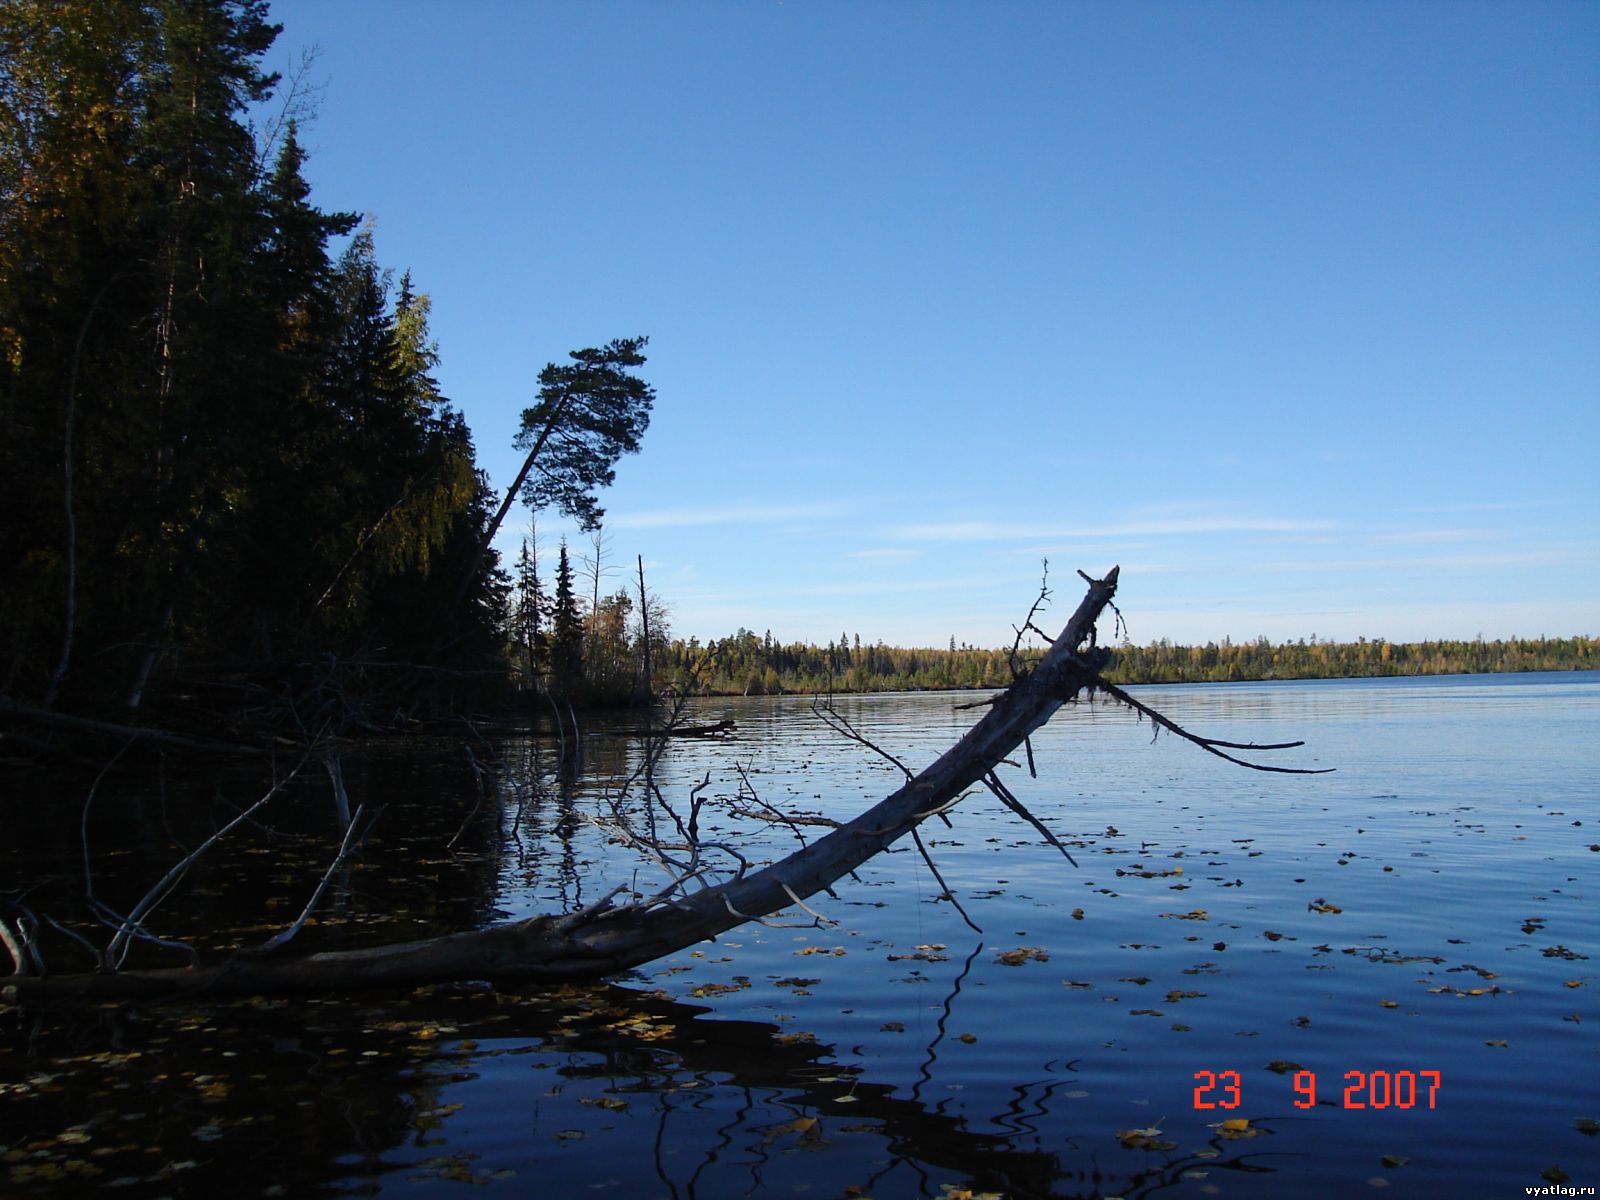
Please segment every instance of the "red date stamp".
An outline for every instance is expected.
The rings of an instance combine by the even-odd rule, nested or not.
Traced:
[[[1341,1101],[1327,1099],[1324,1103],[1348,1109],[1435,1108],[1442,1080],[1441,1072],[1436,1070],[1363,1071],[1353,1070],[1344,1073]],[[1241,1074],[1233,1070],[1216,1071],[1202,1070],[1193,1074],[1197,1085],[1193,1090],[1195,1109],[1236,1109],[1243,1103],[1243,1084]],[[1309,1109],[1318,1105],[1318,1080],[1314,1072],[1302,1070],[1294,1074],[1295,1107]]]

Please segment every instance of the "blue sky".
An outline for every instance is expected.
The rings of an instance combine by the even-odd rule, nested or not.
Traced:
[[[717,3],[274,0],[276,68],[315,45],[321,115],[303,135],[319,204],[372,215],[379,256],[431,295],[442,385],[474,429],[481,463],[503,489],[520,463],[511,443],[540,367],[576,348],[644,333],[658,401],[644,445],[605,495],[610,559],[620,568],[640,554],[679,635],[718,636],[743,626],[783,639],[1008,644],[1048,556],[1060,622],[1081,590],[1074,571],[1123,566],[1120,601],[1132,639],[1559,636],[1600,629],[1600,6],[1581,3]],[[538,539],[549,557],[564,530],[548,513]],[[520,508],[500,542],[508,550],[528,528]]]

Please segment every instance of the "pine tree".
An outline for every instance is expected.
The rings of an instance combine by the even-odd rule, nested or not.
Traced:
[[[517,565],[515,604],[513,612],[513,625],[526,687],[537,688],[541,677],[544,651],[541,627],[542,611],[546,605],[538,573],[537,553],[530,547],[530,540],[524,537]]]
[[[559,549],[555,590],[551,615],[550,673],[551,689],[555,694],[571,698],[576,694],[582,681],[583,655],[583,623],[579,610],[573,584],[573,574],[564,538]]]

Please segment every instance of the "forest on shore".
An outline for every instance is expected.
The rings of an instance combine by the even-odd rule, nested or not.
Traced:
[[[1348,642],[1312,639],[1274,643],[1265,638],[1237,643],[1228,640],[1183,646],[1164,639],[1144,645],[1117,645],[1106,677],[1117,683],[1212,682],[1600,669],[1600,640],[1590,637],[1392,643],[1381,639]],[[760,695],[993,688],[1007,686],[1013,679],[1012,651],[952,644],[943,648],[901,648],[844,637],[828,644],[784,643],[742,629],[732,636],[708,642],[673,640],[657,658],[664,668],[714,694]],[[1015,656],[1020,668],[1032,661],[1026,649]]]
[[[389,725],[399,716],[505,703],[518,668],[565,692],[581,692],[577,599],[552,594],[538,663],[508,655],[510,581],[491,543],[516,501],[595,529],[604,514],[594,495],[611,482],[617,457],[637,450],[653,405],[639,336],[578,350],[542,369],[515,442],[527,459],[503,499],[491,490],[461,411],[439,390],[427,292],[379,261],[372,228],[353,213],[325,213],[312,201],[299,125],[314,114],[315,89],[302,72],[285,80],[260,65],[279,33],[263,0],[8,0],[0,9],[0,612],[0,717],[53,729],[72,719],[313,737],[320,731]]]

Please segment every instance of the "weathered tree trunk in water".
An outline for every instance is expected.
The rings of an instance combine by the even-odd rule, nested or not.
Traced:
[[[408,943],[295,957],[240,954],[214,966],[53,977],[12,976],[2,981],[7,998],[23,1002],[75,998],[150,998],[187,993],[212,994],[354,989],[473,979],[560,981],[595,979],[647,963],[751,920],[783,910],[826,888],[912,830],[924,819],[948,808],[972,785],[983,779],[1062,705],[1094,682],[1112,656],[1095,644],[1095,621],[1115,594],[1118,572],[1114,567],[1103,580],[1092,582],[1082,602],[1035,670],[1008,688],[957,744],[886,799],[790,856],[763,869],[669,902],[611,905],[608,899],[577,913],[535,919]]]

